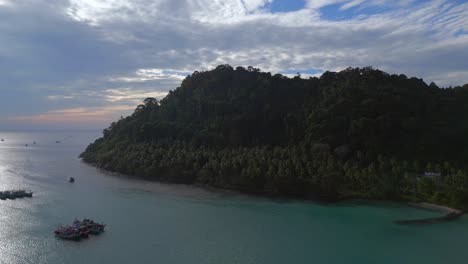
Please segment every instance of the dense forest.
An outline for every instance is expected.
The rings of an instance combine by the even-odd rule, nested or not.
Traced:
[[[434,83],[428,85],[421,79],[389,74],[371,67],[346,69],[340,72],[326,72],[319,78],[302,79],[300,75],[291,78],[278,74],[273,75],[252,67],[244,68],[221,65],[211,71],[195,72],[184,79],[181,85],[160,101],[148,97],[131,115],[111,124],[103,133],[103,137],[90,144],[81,155],[83,160],[108,170],[170,182],[200,184],[263,194],[334,200],[344,198],[392,199],[433,202],[468,209],[468,86],[440,88]]]

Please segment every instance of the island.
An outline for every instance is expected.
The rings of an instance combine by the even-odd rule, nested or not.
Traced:
[[[203,185],[265,195],[334,201],[348,198],[393,200],[413,202],[428,202],[464,210],[468,207],[468,85],[440,88],[434,83],[426,84],[422,79],[387,73],[371,67],[351,68],[338,72],[325,72],[319,77],[302,78],[299,74],[293,77],[265,72],[253,67],[234,67],[221,65],[212,70],[196,72],[186,77],[179,86],[161,100],[148,98],[129,116],[112,123],[103,132],[103,136],[90,144],[80,156],[85,161],[106,170],[166,182]]]

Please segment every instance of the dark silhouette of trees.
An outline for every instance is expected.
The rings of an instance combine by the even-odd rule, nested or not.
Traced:
[[[468,178],[467,174],[468,140],[468,85],[443,89],[432,83],[428,85],[421,79],[389,74],[373,68],[349,68],[340,72],[326,72],[319,78],[303,79],[299,76],[288,78],[280,74],[272,75],[252,67],[245,68],[220,65],[211,71],[196,72],[184,79],[180,86],[159,102],[154,98],[147,98],[131,115],[113,123],[103,131],[103,137],[90,144],[81,156],[84,160],[110,170],[164,181],[203,184],[252,192],[315,198],[335,199],[347,197],[424,200],[465,208],[468,204]],[[433,172],[441,176],[427,177],[423,172]]]

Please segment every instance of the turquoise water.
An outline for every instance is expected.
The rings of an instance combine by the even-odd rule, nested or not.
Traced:
[[[217,263],[409,263],[468,263],[468,218],[464,217],[458,221],[428,226],[411,227],[395,225],[392,221],[402,219],[435,216],[434,212],[412,208],[393,203],[345,203],[326,205],[310,202],[274,200],[246,196],[228,192],[212,192],[190,186],[161,184],[106,173],[81,162],[77,157],[87,144],[98,137],[100,133],[38,133],[0,132],[0,137],[6,140],[0,143],[0,190],[19,188],[32,189],[35,193],[32,199],[23,199],[0,201],[0,263]],[[51,232],[59,225],[71,223],[75,217],[89,217],[107,224],[106,233],[80,242],[58,241]],[[75,177],[76,181],[73,185],[67,182],[67,177]]]

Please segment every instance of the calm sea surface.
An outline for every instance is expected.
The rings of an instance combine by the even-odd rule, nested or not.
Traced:
[[[160,184],[106,173],[81,162],[77,157],[87,144],[98,137],[100,133],[44,133],[0,132],[0,137],[6,140],[0,143],[0,190],[23,188],[34,190],[34,198],[0,201],[0,263],[210,263],[266,263],[425,263],[468,263],[468,220],[466,216],[457,221],[430,226],[408,227],[393,224],[394,220],[438,215],[433,212],[411,208],[393,203],[344,203],[329,205],[296,201],[276,201],[223,192],[211,192],[190,186]],[[52,231],[59,225],[71,223],[75,217],[88,217],[107,224],[106,233],[78,242],[62,241],[55,238]],[[76,182],[72,184],[67,182],[67,177],[75,177]]]

